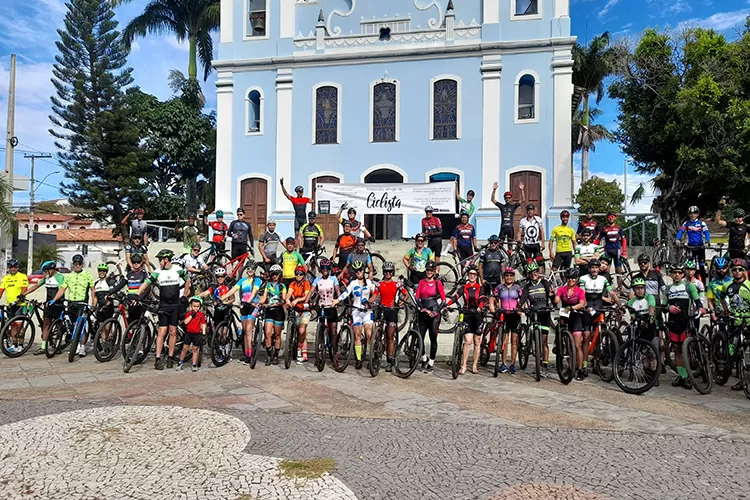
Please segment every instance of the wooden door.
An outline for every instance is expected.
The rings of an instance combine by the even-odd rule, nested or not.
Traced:
[[[326,215],[321,215],[319,211],[319,207],[312,208],[318,213],[317,220],[324,233],[326,242],[329,242],[327,246],[328,249],[332,249],[335,242],[339,234],[339,222],[336,217],[339,207],[330,207],[330,214]],[[321,176],[313,179],[312,182],[312,198],[317,200],[316,193],[316,188],[317,184],[334,183],[340,183],[340,179],[333,176]]]
[[[522,171],[511,174],[510,179],[510,191],[512,192],[514,200],[521,200],[521,193],[518,187],[519,183],[524,183],[525,199],[524,204],[516,211],[514,223],[514,228],[516,228],[516,237],[518,237],[518,223],[522,217],[526,216],[525,206],[529,203],[536,205],[536,210],[535,214],[544,218],[544,209],[541,204],[542,196],[541,173],[530,171]]]
[[[241,196],[240,205],[246,210],[246,221],[252,225],[253,234],[256,241],[265,230],[266,222],[268,214],[268,201],[267,180],[259,178],[251,178],[241,181]]]

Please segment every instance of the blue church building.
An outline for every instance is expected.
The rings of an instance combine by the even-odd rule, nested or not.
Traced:
[[[297,184],[305,187],[305,196],[313,197],[317,183],[419,183],[456,180],[463,195],[473,189],[478,237],[482,240],[499,229],[499,210],[491,203],[492,183],[499,182],[498,199],[506,189],[519,198],[519,183],[524,183],[527,202],[535,203],[548,228],[558,224],[558,211],[571,207],[572,164],[571,160],[572,48],[576,38],[570,36],[569,0],[221,0],[220,42],[217,61],[217,165],[216,178],[217,208],[229,211],[244,207],[257,235],[268,217],[276,218],[281,235],[292,234],[292,207],[278,184],[281,177],[290,193]],[[366,217],[366,225],[377,238],[390,239],[413,236],[420,228],[420,215],[372,215]],[[333,215],[321,217],[328,235],[339,232]]]

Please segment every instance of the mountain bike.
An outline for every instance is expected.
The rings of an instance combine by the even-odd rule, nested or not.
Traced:
[[[284,368],[288,370],[292,362],[297,360],[297,352],[299,344],[299,334],[297,320],[301,312],[292,307],[287,314],[287,323],[284,347]]]
[[[231,353],[233,348],[243,348],[244,345],[242,323],[236,312],[236,307],[228,306],[227,317],[215,326],[210,333],[207,324],[207,336],[209,339],[209,349],[212,362],[217,368],[225,365],[231,360]]]
[[[700,320],[700,316],[695,316],[688,319],[687,337],[682,344],[682,349],[683,363],[692,386],[701,394],[707,394],[711,392],[713,378],[712,373],[710,347],[710,340],[699,332],[698,324]]]
[[[458,312],[457,328],[455,330],[452,350],[450,362],[451,368],[451,374],[453,379],[458,378],[463,359],[464,337],[467,332],[467,324],[465,321],[465,314],[478,314],[481,312],[477,309],[461,308],[455,308]]]
[[[559,318],[555,326],[555,337],[552,349],[552,353],[556,355],[555,365],[560,382],[566,385],[570,383],[574,377],[577,364],[577,352],[573,336],[569,330],[567,319],[570,313],[565,309],[561,309]]]
[[[94,343],[94,354],[96,359],[100,362],[106,362],[112,360],[120,349],[120,344],[122,336],[122,332],[126,330],[128,326],[128,319],[126,302],[128,297],[124,294],[119,294],[112,298],[119,303],[118,304],[113,317],[106,319],[101,323],[96,331]]]
[[[130,323],[125,333],[122,337],[121,348],[123,355],[123,371],[127,374],[134,365],[142,363],[146,358],[153,344],[157,341],[158,329],[158,324],[157,320],[160,309],[159,301],[153,301],[139,300],[145,308],[143,316],[136,321]],[[183,340],[185,334],[182,326],[178,325],[176,331],[176,341],[172,359],[177,358],[182,349]],[[162,354],[168,353],[169,333],[166,333],[162,347]],[[203,354],[203,346],[200,345],[198,366],[200,366]]]
[[[27,304],[22,308],[20,313],[5,320],[0,328],[0,349],[5,356],[12,358],[20,357],[30,349],[35,339],[36,327],[33,320],[35,316],[38,325],[43,325],[43,320],[40,313],[43,304],[35,300],[27,300]],[[0,310],[4,318],[7,311],[4,306]]]
[[[400,378],[407,378],[411,376],[419,363],[424,347],[423,341],[419,331],[419,309],[412,297],[412,302],[406,302],[405,306],[411,309],[410,313],[411,321],[406,334],[399,340],[397,336],[394,342],[396,346],[394,358],[394,373]]]
[[[710,348],[713,380],[720,385],[724,385],[729,379],[732,373],[732,369],[737,366],[737,356],[734,341],[750,323],[750,318],[736,318],[738,324],[733,326],[730,324],[731,316],[719,316],[716,324],[712,325],[709,331],[710,335]]]
[[[50,324],[48,338],[45,347],[45,354],[47,358],[51,358],[58,354],[62,353],[64,349],[68,347],[72,340],[73,324],[67,307],[65,307],[58,318],[53,319]],[[60,302],[65,305],[65,300]]]
[[[633,307],[625,306],[631,315],[631,321],[628,325],[626,331],[627,340],[619,347],[615,355],[614,364],[614,380],[621,390],[629,394],[643,394],[652,388],[657,382],[661,372],[662,362],[658,347],[658,336],[652,342],[642,338],[641,332],[656,331],[656,327],[648,316],[640,315]]]
[[[601,310],[594,313],[596,321],[592,329],[592,337],[589,346],[589,354],[592,359],[592,365],[593,371],[599,375],[601,380],[608,383],[612,381],[614,377],[614,359],[619,346],[618,336],[608,328],[605,313],[615,309],[612,307],[606,307]]]
[[[257,362],[259,353],[263,345],[264,339],[264,330],[265,314],[266,308],[263,306],[259,306],[258,311],[257,318],[255,322],[253,333],[252,348],[250,359],[250,369],[255,369]]]
[[[529,320],[523,333],[519,331],[518,354],[520,368],[525,369],[528,363],[528,359],[532,353],[535,360],[534,376],[537,382],[541,380],[541,371],[544,350],[542,325],[538,319],[539,313],[550,313],[557,309],[552,307],[540,307],[523,310]],[[573,377],[575,364],[570,362],[575,360],[575,349],[572,334],[563,330],[558,332],[555,337],[555,345],[552,352],[556,354],[556,365],[561,382],[568,384]]]
[[[368,369],[372,377],[376,377],[380,371],[382,358],[383,354],[386,349],[386,344],[387,326],[383,318],[383,312],[386,308],[382,306],[378,305],[375,312],[375,320],[373,326],[373,331],[369,345],[370,357],[368,364]],[[394,346],[396,345],[398,337],[398,328],[394,333]]]

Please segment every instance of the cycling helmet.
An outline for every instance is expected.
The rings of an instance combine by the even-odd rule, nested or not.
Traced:
[[[734,258],[736,259],[732,259],[731,263],[732,267],[737,267],[746,268],[747,264],[745,260],[740,258]]]
[[[159,260],[163,259],[167,259],[171,260],[174,256],[174,252],[172,250],[166,249],[161,249],[157,254],[155,258]]]
[[[739,208],[734,210],[734,217],[737,218],[744,218],[746,215],[745,211],[743,209]]]
[[[216,217],[218,218],[222,218],[224,217],[224,213],[223,210],[217,210],[215,214]]]
[[[290,236],[285,239],[285,243],[287,244],[291,243],[295,243],[295,238]]]
[[[364,238],[360,237],[358,237],[356,241],[357,246],[358,245],[361,244],[365,244],[366,242],[366,240]]]
[[[560,217],[570,217],[570,212],[568,210],[564,210],[560,212]]]
[[[584,227],[581,231],[581,233],[580,233],[582,236],[585,235],[591,236],[593,234],[591,229],[587,227]]]
[[[387,272],[395,272],[395,264],[392,262],[388,261],[383,264],[383,268],[382,269],[384,273]]]
[[[720,269],[724,269],[728,267],[729,263],[726,258],[722,257],[716,257],[718,258],[714,259],[713,264],[716,268]]]
[[[672,266],[671,265],[670,271],[679,271],[684,272],[684,268],[683,265],[678,263]]]
[[[138,234],[134,234],[131,238],[131,240],[140,240],[142,239],[142,235]]]
[[[109,270],[109,266],[105,263],[99,263],[97,267],[97,271],[101,271],[108,272]]]
[[[257,264],[254,260],[248,260],[245,265],[245,270],[248,271],[252,272],[254,275]]]
[[[135,214],[145,214],[144,209],[140,208],[136,208],[134,211]]]
[[[275,264],[270,267],[269,272],[272,274],[280,274],[282,271],[281,265]]]
[[[312,211],[308,213],[308,219],[315,219],[317,216],[317,214],[313,211]]]
[[[535,210],[535,205],[531,203],[530,203],[526,205],[525,209],[528,210]]]
[[[77,254],[73,256],[72,261],[73,264],[83,264],[84,260],[83,256],[79,254]]]
[[[352,208],[349,208],[347,212],[347,214],[355,214],[356,216],[356,209]]]
[[[170,261],[173,264],[177,265],[181,267],[185,267],[184,261],[179,257],[177,256],[173,256]]]
[[[432,271],[436,270],[437,266],[435,262],[433,261],[428,261],[426,264],[425,269],[428,270],[432,270]]]
[[[507,266],[509,267],[505,267],[503,271],[503,275],[515,275],[515,270],[513,267]]]
[[[198,249],[199,251],[201,248],[201,247],[200,243],[196,242],[191,245],[191,249],[194,250]]]
[[[326,269],[330,270],[332,266],[332,262],[328,259],[324,258],[319,261],[319,267],[321,270]]]
[[[697,263],[693,260],[686,260],[683,267],[686,269],[692,270],[696,270],[699,268],[698,267]]]
[[[276,224],[276,223],[275,219],[271,218],[268,218],[266,223],[267,225]]]
[[[574,268],[570,268],[565,271],[564,275],[566,279],[573,279],[573,278],[577,279],[579,275],[578,270]]]
[[[130,259],[132,264],[144,262],[143,261],[143,257],[142,254],[138,253],[136,253],[131,255]]]
[[[689,207],[688,212],[690,214],[694,213],[698,213],[700,212],[698,207],[694,205]]]
[[[475,265],[471,265],[466,268],[467,275],[469,273],[478,273],[478,270],[476,266]]]
[[[351,228],[352,224],[351,223],[348,219],[342,222],[342,226]]]
[[[506,191],[503,196],[505,197],[503,198],[510,198],[508,197],[512,198],[512,193],[510,191]]]
[[[194,219],[196,218],[196,214],[194,213],[189,213],[188,215],[188,219]]]
[[[351,267],[352,271],[356,272],[360,272],[360,271],[364,272],[364,263],[361,261],[354,261],[351,265]]]
[[[638,256],[637,261],[639,263],[648,263],[650,262],[650,258],[647,254],[643,254],[643,253]]]
[[[298,273],[302,273],[303,275],[306,273],[306,269],[305,266],[301,265],[299,265],[295,267],[295,275]]]
[[[303,186],[299,185],[295,187],[295,191],[296,193],[303,192],[304,190]]]
[[[217,267],[216,269],[215,267],[214,273],[217,278],[221,276],[226,276],[226,269],[223,267]]]
[[[45,261],[42,265],[41,267],[42,271],[46,271],[54,269],[56,269],[56,263],[53,261]]]
[[[245,213],[245,209],[241,207],[240,207],[236,209],[236,214]]]
[[[8,268],[19,267],[20,265],[19,261],[15,258],[12,258],[7,261],[7,266]]]
[[[493,234],[488,238],[488,242],[492,243],[493,242],[499,242],[499,238],[498,235]]]
[[[539,267],[537,263],[536,262],[532,262],[528,264],[527,263],[526,270],[529,274],[530,273],[534,271],[538,271]]]
[[[605,253],[600,258],[600,264],[603,262],[608,264],[611,263],[612,259],[611,256]]]
[[[599,266],[600,264],[600,260],[598,259],[593,259],[588,262],[588,266],[591,267]]]
[[[202,305],[203,304],[203,300],[200,296],[196,295],[197,296],[193,296],[190,300],[191,304],[193,302],[197,302]]]
[[[613,211],[609,211],[608,210],[607,215],[608,218],[612,216],[616,216],[616,213]]]
[[[632,286],[633,288],[638,287],[645,287],[646,283],[645,279],[640,277],[635,277],[632,282]]]
[[[426,212],[432,212],[434,211],[432,206],[431,205],[427,205],[424,210]]]
[[[475,192],[472,190],[468,190],[467,195],[468,196],[475,196]]]
[[[425,239],[425,234],[420,232],[415,235],[415,240],[421,239]]]
[[[460,217],[467,216],[465,217],[469,217],[469,213],[465,210],[461,210],[460,213]]]

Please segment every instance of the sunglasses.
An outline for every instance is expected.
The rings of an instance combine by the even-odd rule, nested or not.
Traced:
[[[475,276],[479,273],[475,272],[472,271],[468,273],[468,275],[472,276],[471,275]]]
[[[743,272],[747,269],[740,267],[736,267],[731,269],[733,273],[734,272]]]
[[[295,272],[295,276],[303,276],[306,274],[303,272]]]
[[[568,280],[577,280],[577,277],[567,277],[569,278],[565,278]]]

